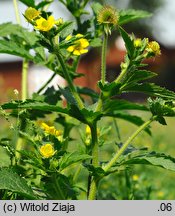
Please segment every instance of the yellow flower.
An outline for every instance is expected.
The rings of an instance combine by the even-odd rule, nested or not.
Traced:
[[[150,42],[149,42],[146,49],[148,52],[150,54],[154,56],[157,56],[161,54],[160,47],[160,46],[156,41],[152,41]]]
[[[78,34],[74,37],[78,38],[80,38],[75,41],[74,43],[73,41],[73,45],[72,45],[67,48],[67,51],[73,53],[73,54],[78,56],[80,55],[88,52],[88,49],[86,49],[89,45],[89,43],[87,39],[83,38],[83,35],[82,34]],[[70,35],[68,36],[67,36],[65,40],[68,41],[73,37]]]
[[[53,16],[49,16],[47,20],[42,17],[36,20],[36,24],[35,29],[42,31],[45,31],[46,32],[50,30],[55,25],[55,21]]]
[[[136,38],[138,39],[134,40],[134,46],[137,48],[141,47],[142,43],[142,40],[140,38]]]
[[[59,25],[63,24],[63,19],[61,18],[57,19],[59,20],[55,20],[55,25]]]
[[[133,181],[138,181],[139,177],[138,175],[133,175],[132,177]]]
[[[41,124],[41,128],[48,134],[50,134],[60,138],[61,134],[62,136],[62,131],[60,130],[56,130],[54,126],[48,126],[46,123],[42,122]]]
[[[49,144],[42,145],[39,150],[41,155],[46,158],[52,157],[54,155],[56,151],[54,151],[54,149],[52,145],[52,144],[47,143]]]
[[[34,8],[30,7],[26,9],[24,16],[25,16],[27,20],[31,21],[37,18],[40,14],[41,13]]]

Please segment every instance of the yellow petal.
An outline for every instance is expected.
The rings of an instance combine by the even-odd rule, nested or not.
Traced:
[[[69,46],[67,49],[68,52],[73,52],[74,50],[74,46]]]
[[[72,37],[73,36],[69,35],[64,39],[67,41],[69,41]]]
[[[79,50],[74,50],[73,54],[78,56],[81,55],[81,54]]]

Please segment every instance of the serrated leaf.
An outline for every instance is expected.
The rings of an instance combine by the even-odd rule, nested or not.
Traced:
[[[4,23],[0,25],[0,37],[16,36],[15,37],[15,38],[19,37],[20,42],[24,42],[22,41],[20,40],[23,39],[27,44],[28,45],[33,46],[36,42],[38,40],[37,36],[35,32],[31,32],[21,26],[17,24],[15,24],[8,22],[9,23]]]
[[[130,58],[133,56],[134,50],[134,46],[133,42],[127,32],[121,27],[119,27],[119,31],[125,43],[125,46],[127,50],[128,54]]]
[[[71,21],[67,22],[69,21],[65,22],[61,25],[60,26],[57,31],[57,35],[59,33],[62,38],[64,38],[71,34],[72,34],[74,27],[74,22],[69,22]]]
[[[144,93],[148,95],[164,98],[164,99],[175,100],[175,93],[169,90],[167,90],[167,89],[154,84],[155,83],[138,83],[133,86],[130,86],[123,89],[125,93],[126,92],[139,92]]]
[[[141,164],[157,166],[161,167],[168,170],[175,171],[175,158],[171,157],[172,156],[167,156],[167,155],[154,152],[153,152],[142,155],[138,156],[137,156],[128,160],[121,164]]]
[[[131,115],[127,113],[123,112],[115,111],[113,112],[104,114],[106,115],[104,116],[109,116],[122,119],[134,124],[138,126],[142,126],[140,125],[144,124],[144,122],[141,117],[135,116],[136,115]],[[145,130],[150,136],[151,134],[151,132],[149,128],[146,128]]]
[[[10,190],[10,191],[18,193],[22,195],[28,199],[37,199],[37,198],[34,194],[32,190],[27,184],[24,178],[22,178],[16,173],[11,169],[7,168],[1,168],[0,171],[0,189],[3,189]]]
[[[119,25],[121,25],[125,24],[129,22],[135,21],[135,20],[143,18],[150,17],[152,14],[146,11],[138,10],[128,9],[130,10],[121,10],[119,13],[119,22],[118,20]]]
[[[71,116],[77,119],[81,122],[86,124],[93,123],[95,121],[99,120],[101,118],[102,114],[99,112],[94,112],[93,110],[89,110],[84,108],[85,109],[79,110],[79,108],[78,107],[72,104],[70,107],[69,114]]]
[[[13,101],[9,103],[6,103],[1,106],[4,109],[16,109],[20,108],[27,109],[32,109],[46,111],[57,112],[68,114],[68,110],[55,105],[50,105],[46,103],[42,102],[40,102],[28,99],[28,100],[24,101],[26,102],[20,101]]]
[[[124,86],[128,86],[129,84],[129,86],[138,82],[141,81],[152,78],[153,77],[157,76],[157,74],[153,72],[145,70],[135,70],[132,72],[127,74],[124,80],[123,79]]]
[[[25,4],[26,6],[35,8],[35,1],[33,0],[18,0],[21,2]]]
[[[18,45],[14,42],[12,41],[0,40],[0,53],[5,53],[17,56],[23,57],[29,60],[33,60],[33,56],[29,54],[29,52],[23,47]]]
[[[77,103],[73,96],[72,95],[72,94],[69,89],[70,88],[65,87],[67,88],[61,88],[59,85],[59,90],[61,93],[66,99],[69,104],[73,104],[76,105]]]
[[[60,170],[62,170],[71,165],[72,164],[88,159],[92,158],[91,157],[90,155],[85,154],[81,154],[78,152],[74,152],[72,153],[68,153],[64,155],[61,159],[60,164],[59,162],[60,168]]]
[[[148,108],[145,106],[141,104],[134,103],[121,99],[122,100],[116,99],[112,100],[108,100],[104,103],[103,110],[104,113],[108,113],[121,110],[141,110],[148,111]]]

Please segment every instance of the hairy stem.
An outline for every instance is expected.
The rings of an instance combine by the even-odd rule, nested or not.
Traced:
[[[106,79],[106,57],[107,45],[108,35],[104,33],[104,35],[102,47],[101,63],[101,81],[104,86]]]
[[[102,85],[104,85],[106,80],[106,55],[107,47],[108,35],[104,33],[104,35],[102,47],[101,62],[101,79]],[[103,103],[102,97],[102,93],[101,92],[99,99],[97,103],[96,109],[95,110],[96,112],[101,110]]]
[[[97,129],[97,124],[95,122],[93,126],[91,126],[92,143],[92,165],[95,167],[97,167],[99,164],[98,147]],[[94,176],[91,178],[91,182],[90,187],[88,200],[95,200],[96,198],[97,186],[98,182],[96,178]]]
[[[123,153],[134,138],[149,125],[154,121],[156,117],[151,118],[149,121],[146,122],[135,131],[127,140],[119,150],[120,151],[116,152],[112,159],[103,167],[104,171],[108,171],[115,163],[117,160]]]
[[[67,81],[71,91],[76,101],[79,108],[82,109],[84,108],[84,105],[78,93],[77,92],[72,80],[70,76],[64,61],[63,60],[62,56],[58,53],[56,55],[61,65],[66,81]]]

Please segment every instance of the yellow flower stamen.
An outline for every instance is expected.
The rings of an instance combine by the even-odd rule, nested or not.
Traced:
[[[55,153],[57,151],[54,150],[53,145],[48,143],[49,144],[42,145],[39,150],[41,155],[45,158],[47,158],[52,157]]]

